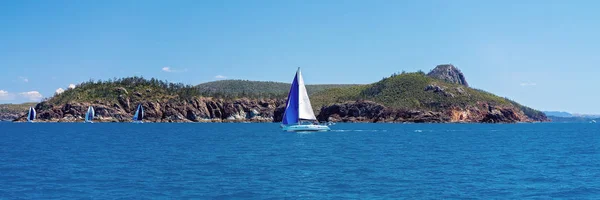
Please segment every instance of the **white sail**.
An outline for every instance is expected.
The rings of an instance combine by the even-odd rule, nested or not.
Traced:
[[[36,116],[36,112],[34,108],[32,107],[31,106],[28,112],[27,121],[31,122],[35,120]]]
[[[299,105],[298,109],[299,119],[306,120],[316,120],[316,118],[311,105],[309,97],[307,93],[301,73],[300,69],[298,69],[297,76],[299,97],[299,102],[298,100]]]
[[[88,109],[87,113],[86,111],[85,121],[87,122],[91,122],[93,119],[95,115],[95,114],[94,110],[92,106],[89,106]]]

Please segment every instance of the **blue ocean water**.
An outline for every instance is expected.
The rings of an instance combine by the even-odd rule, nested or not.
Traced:
[[[158,124],[98,123],[94,124],[52,123],[0,123],[0,199],[146,199],[283,199],[462,199],[466,198],[487,199],[567,198],[600,199],[600,126],[595,124],[339,124],[332,127],[335,131],[320,133],[291,133],[281,132],[278,124],[212,124],[208,123]]]

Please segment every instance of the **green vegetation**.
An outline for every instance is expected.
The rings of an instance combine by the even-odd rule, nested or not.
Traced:
[[[529,116],[537,116],[542,113],[535,110],[516,103],[505,98],[499,97],[483,90],[474,89],[458,84],[454,84],[426,76],[423,72],[407,73],[403,73],[399,74],[395,74],[378,82],[368,85],[332,89],[319,92],[310,97],[314,109],[318,110],[321,106],[339,102],[361,100],[369,100],[380,103],[388,107],[400,109],[422,109],[436,111],[442,111],[455,106],[463,108],[469,105],[475,105],[479,102],[485,102],[492,105],[516,106],[522,109]],[[428,86],[439,86],[442,90],[437,92],[433,89],[425,91]]]
[[[458,84],[451,83],[426,76],[423,71],[412,73],[403,73],[393,75],[373,84],[363,85],[306,85],[308,90],[314,110],[319,110],[321,106],[340,102],[362,100],[369,100],[380,103],[388,107],[400,109],[415,109],[422,110],[443,111],[453,107],[458,107],[462,108],[482,102],[492,105],[507,106],[514,106],[524,111],[526,115],[533,119],[542,119],[544,115],[542,112],[526,107],[506,98],[499,97],[486,91],[471,88]],[[71,102],[95,102],[99,101],[111,103],[117,103],[120,98],[129,98],[132,104],[142,101],[153,101],[187,99],[200,96],[227,98],[247,97],[252,98],[286,98],[290,85],[286,83],[237,80],[228,80],[205,83],[195,86],[171,83],[154,79],[149,80],[139,77],[131,77],[104,81],[90,81],[79,84],[74,89],[70,89],[47,100],[47,103],[56,105]]]
[[[18,113],[27,112],[29,108],[29,107],[33,107],[38,103],[23,103],[21,104],[0,104],[0,113]]]
[[[242,97],[257,98],[286,98],[291,84],[275,82],[248,81],[240,80],[227,80],[204,83],[196,86],[186,85],[179,83],[171,83],[159,80],[153,78],[148,80],[141,77],[128,77],[130,78],[113,79],[106,81],[95,81],[91,80],[78,85],[73,89],[69,89],[47,100],[48,104],[63,104],[74,101],[77,102],[89,102],[100,101],[112,103],[117,103],[119,96],[123,98],[128,98],[133,102],[147,100],[151,101],[169,99],[189,99],[193,97],[201,96],[225,98],[238,98]],[[337,88],[350,87],[355,85],[307,85],[307,90],[310,94],[328,89]]]
[[[291,84],[278,82],[264,81],[234,80],[223,80],[219,81],[210,82],[197,85],[197,87],[203,96],[222,97],[241,97],[264,98],[286,98],[290,88]],[[328,89],[349,87],[357,85],[332,84],[324,84],[320,85],[306,85],[308,94],[308,95]]]
[[[149,80],[141,77],[128,77],[130,78],[113,79],[106,81],[95,81],[91,80],[78,85],[73,89],[69,89],[60,94],[57,94],[53,97],[47,100],[48,103],[53,104],[64,104],[72,101],[81,102],[88,102],[101,101],[115,103],[118,101],[119,96],[131,99],[132,103],[144,100],[157,100],[179,98],[187,99],[196,96],[200,96],[200,91],[193,86],[187,85],[180,83],[171,83],[159,80],[153,78]]]
[[[524,114],[530,118],[536,120],[543,119],[547,116],[544,113],[538,110],[528,107],[522,105],[514,101],[507,98],[505,99],[508,101],[518,108],[524,112]]]

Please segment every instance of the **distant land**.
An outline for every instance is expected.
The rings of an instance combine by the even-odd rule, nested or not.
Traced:
[[[573,113],[558,111],[544,111],[544,112],[547,116],[564,117],[571,117],[590,118],[600,118],[600,115],[596,114],[583,114]]]
[[[548,117],[552,122],[561,123],[592,123],[593,121],[600,122],[600,118],[593,118],[575,117],[564,117],[548,116]]]
[[[566,123],[567,122],[572,123],[576,122],[583,123],[588,123],[594,121],[600,121],[600,115],[586,114],[574,114],[566,112],[560,111],[544,111],[544,112],[548,117],[550,119],[554,122],[562,122]]]
[[[136,105],[142,104],[146,112],[144,120],[150,122],[279,122],[283,114],[286,99],[290,84],[277,82],[238,80],[227,80],[204,83],[194,86],[167,82],[155,79],[146,79],[139,77],[131,77],[108,81],[93,81],[85,82],[43,101],[35,106],[38,113],[38,121],[57,122],[81,122],[88,106],[95,106],[97,121],[108,122],[130,122]],[[321,121],[346,122],[399,122],[432,123],[463,122],[468,123],[503,123],[549,121],[544,113],[517,103],[507,98],[500,97],[485,91],[469,87],[464,74],[455,66],[447,64],[437,66],[427,74],[423,72],[398,72],[375,83],[362,85],[352,84],[306,85],[317,118]],[[26,121],[23,115],[15,121]]]
[[[572,117],[574,116],[570,113],[561,111],[543,111],[546,115],[550,117],[550,116],[557,117]]]

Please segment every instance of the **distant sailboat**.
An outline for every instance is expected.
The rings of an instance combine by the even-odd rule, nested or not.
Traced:
[[[141,104],[139,104],[133,117],[133,122],[136,123],[143,123],[144,110]]]
[[[328,126],[316,124],[317,120],[312,109],[312,108],[301,73],[300,68],[297,69],[296,75],[293,81],[288,95],[288,99],[286,105],[286,109],[283,117],[282,124],[282,130],[292,132],[317,131],[329,131],[330,129]]]
[[[93,119],[95,115],[95,112],[92,106],[89,106],[85,116],[85,123],[93,123]]]
[[[35,120],[36,116],[36,112],[34,108],[32,107],[30,107],[28,112],[27,121],[29,122],[33,122]]]

